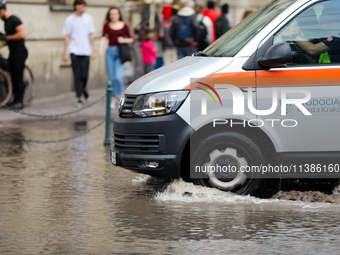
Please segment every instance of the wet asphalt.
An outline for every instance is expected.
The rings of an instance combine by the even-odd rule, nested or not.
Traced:
[[[286,183],[281,192],[271,199],[260,199],[248,196],[238,196],[230,193],[198,186],[179,180],[169,181],[156,179],[113,166],[109,159],[109,146],[103,146],[106,126],[102,125],[87,134],[66,142],[46,144],[30,143],[0,135],[0,254],[208,254],[340,254],[340,210],[339,195],[332,195],[330,191],[320,186],[312,186],[315,191],[310,192],[304,184],[298,182]],[[22,116],[0,109],[0,129],[16,136],[37,140],[56,140],[78,135],[101,122],[105,115],[105,102],[101,102],[87,111],[56,120],[49,120]],[[74,105],[74,95],[70,93],[53,98],[37,100],[32,107],[24,110],[33,113],[59,113],[75,109]],[[96,90],[91,93],[92,101],[100,97],[105,90]],[[117,116],[113,111],[111,118]]]

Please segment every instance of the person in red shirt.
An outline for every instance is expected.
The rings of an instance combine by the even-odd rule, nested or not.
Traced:
[[[213,28],[212,41],[213,43],[216,39],[215,32],[215,23],[217,19],[221,16],[221,13],[215,11],[215,2],[213,1],[208,1],[207,5],[207,9],[202,12],[203,16],[206,16],[210,18],[213,24]]]
[[[111,108],[116,108],[118,101],[122,96],[124,92],[124,85],[123,81],[124,65],[120,60],[119,55],[118,44],[123,43],[129,44],[133,42],[130,33],[128,26],[123,20],[120,10],[116,7],[111,7],[108,11],[103,29],[102,36],[100,42],[99,53],[101,61],[103,62],[104,58],[103,50],[106,39],[110,40],[109,41],[109,45],[105,54],[108,75],[112,85],[114,100],[111,104]]]

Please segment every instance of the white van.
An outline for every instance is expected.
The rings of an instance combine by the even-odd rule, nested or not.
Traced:
[[[276,190],[277,180],[281,178],[327,178],[339,181],[340,163],[340,0],[272,0],[225,34],[203,51],[156,70],[140,78],[130,85],[120,103],[119,116],[114,121],[114,142],[110,153],[112,163],[127,169],[155,176],[175,178],[182,177],[193,180],[195,183],[241,194],[268,196]]]

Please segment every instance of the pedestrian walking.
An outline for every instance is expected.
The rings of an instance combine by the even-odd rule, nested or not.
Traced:
[[[63,62],[68,62],[68,53],[70,55],[75,84],[76,96],[78,98],[77,107],[82,107],[83,103],[82,98],[82,94],[87,101],[89,97],[87,89],[88,76],[90,63],[90,55],[92,60],[95,59],[94,36],[95,31],[92,18],[89,14],[86,14],[87,3],[83,0],[75,0],[73,5],[74,5],[75,12],[66,18],[63,29],[63,34],[65,35],[64,42]]]
[[[134,69],[135,74],[134,75],[135,80],[141,77],[144,73],[142,61],[141,47],[142,37],[142,31],[145,29],[150,27],[149,24],[149,13],[147,12],[143,12],[142,19],[142,20],[134,29],[133,40],[132,47],[134,55],[134,60],[135,64]]]
[[[156,64],[157,54],[157,50],[154,43],[152,39],[154,38],[154,33],[152,29],[145,29],[143,32],[143,40],[141,44],[141,49],[144,67],[145,74],[149,73],[149,72],[153,71]]]
[[[113,93],[114,98],[111,104],[111,108],[116,109],[119,101],[122,97],[124,92],[124,85],[123,81],[124,71],[124,63],[122,63],[120,59],[119,44],[129,44],[133,42],[133,40],[131,37],[128,25],[124,22],[121,13],[120,9],[116,7],[110,7],[106,15],[105,22],[103,27],[102,36],[100,42],[99,52],[102,63],[104,60],[104,45],[106,40],[109,40],[109,45],[106,51],[105,57],[108,75],[112,85]]]
[[[160,31],[161,36],[163,39],[163,45],[162,43],[163,49],[163,55],[164,65],[167,65],[177,60],[177,51],[174,43],[171,37],[170,30],[172,24],[175,19],[178,12],[178,9],[172,6],[172,10],[171,11],[172,17],[169,18],[163,21],[161,30]]]
[[[215,31],[216,39],[217,39],[225,33],[230,29],[229,21],[228,20],[227,15],[229,11],[229,6],[228,4],[224,4],[222,7],[222,15],[216,20],[215,27]]]
[[[215,41],[216,39],[215,33],[216,35],[215,29],[215,25],[216,21],[221,15],[221,13],[215,11],[216,5],[214,1],[208,1],[207,4],[207,9],[203,11],[203,15],[209,17],[211,20],[213,24],[213,30],[212,41]]]
[[[178,60],[186,56],[190,56],[197,51],[197,33],[198,29],[197,16],[194,10],[195,3],[191,0],[188,0],[183,3],[184,7],[180,9],[175,20],[173,22],[171,26],[170,31],[171,37],[176,46],[177,50]]]
[[[195,10],[197,14],[198,29],[198,33],[197,40],[198,45],[197,47],[198,51],[203,51],[212,41],[212,36],[213,26],[212,22],[209,17],[203,16],[202,11],[203,13],[203,9],[202,5],[197,4],[195,7]]]
[[[0,48],[4,47],[6,44],[9,48],[9,52],[8,65],[11,76],[13,91],[14,98],[12,102],[9,106],[15,109],[23,109],[23,102],[25,90],[25,83],[23,79],[23,75],[25,66],[25,62],[28,56],[28,52],[25,46],[25,30],[24,26],[22,22],[18,17],[13,15],[7,8],[6,1],[0,1],[0,17],[4,22],[4,28],[6,35],[2,37],[5,40],[0,43]]]

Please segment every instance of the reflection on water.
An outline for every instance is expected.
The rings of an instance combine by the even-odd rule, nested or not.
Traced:
[[[20,140],[16,140],[11,138],[2,136],[3,137],[0,137],[1,146],[0,147],[0,156],[9,157],[16,155],[16,157],[21,154],[25,152],[26,152],[24,148],[24,142]],[[23,133],[15,129],[9,130],[9,131],[13,136],[23,137]],[[1,164],[1,160],[0,162]]]
[[[247,253],[258,254],[318,254],[323,253],[338,254],[340,230],[340,204],[300,202],[302,201],[263,200],[247,196],[239,196],[178,181],[169,184],[162,180],[154,179],[119,168],[113,167],[109,161],[109,148],[103,146],[104,130],[103,126],[87,135],[71,141],[47,145],[18,142],[0,135],[0,253],[21,254],[21,253],[66,254],[205,254]],[[67,121],[42,122],[36,121],[5,130],[27,138],[48,140],[66,137],[96,124],[97,120],[75,124]]]
[[[83,131],[88,129],[87,121],[76,121],[74,124],[74,130],[77,131]]]

